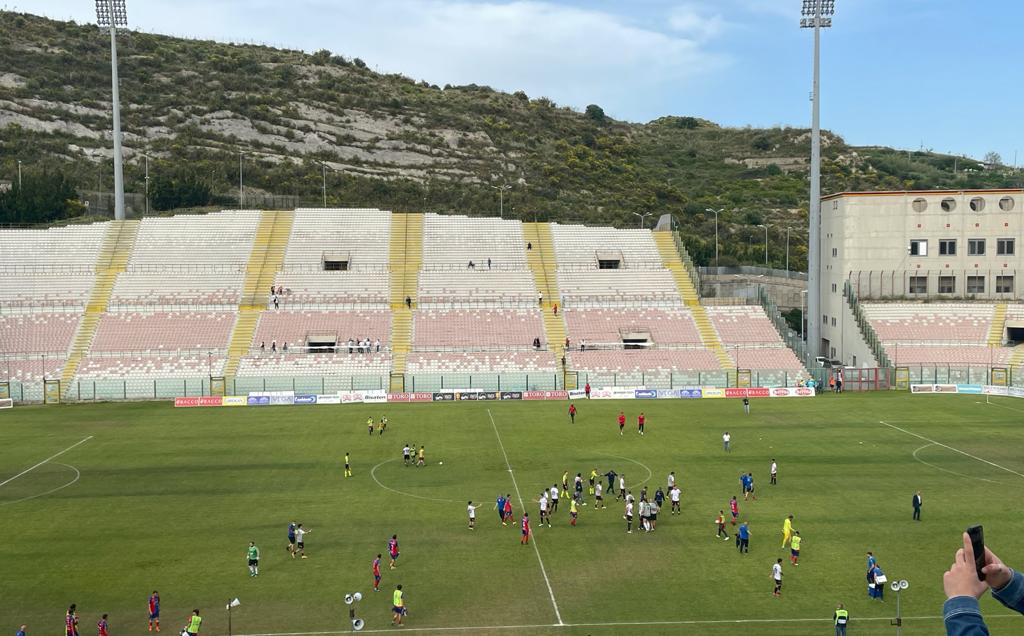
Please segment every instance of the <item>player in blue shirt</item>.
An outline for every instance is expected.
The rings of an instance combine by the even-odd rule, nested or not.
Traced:
[[[499,521],[505,523],[504,510],[505,502],[505,498],[503,495],[499,495],[496,500],[496,506],[497,512],[499,516]]]
[[[291,521],[288,525],[287,535],[288,537],[288,543],[287,550],[290,554],[294,554],[296,547],[296,523]]]

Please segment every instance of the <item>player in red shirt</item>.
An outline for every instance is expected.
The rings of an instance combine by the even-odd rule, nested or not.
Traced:
[[[588,381],[585,386],[585,394],[587,399],[590,399],[591,390],[591,386]]]
[[[98,636],[108,636],[108,627],[107,614],[103,614],[100,621],[97,624]]]
[[[528,514],[524,512],[522,519],[522,532],[521,545],[525,545],[528,544],[531,530],[530,529]]]
[[[638,428],[639,434],[643,436],[644,434],[645,416],[643,412],[641,412],[638,417],[637,424],[638,422]]]
[[[391,539],[387,542],[390,560],[390,568],[395,570],[397,559],[400,555],[397,535],[393,535]]]
[[[78,619],[76,609],[76,605],[72,604],[67,611],[66,616],[66,636],[78,636]]]
[[[155,626],[156,632],[160,631],[159,619],[160,613],[160,598],[158,593],[155,589],[153,593],[149,598],[148,602],[149,616],[149,631],[152,632]]]
[[[570,404],[570,406],[568,412],[569,415],[571,420],[571,423],[574,423],[575,417],[577,410],[574,404]]]
[[[620,432],[620,436],[623,435],[623,431],[625,424],[626,419],[624,414],[621,410],[618,416],[618,423]]]
[[[730,502],[731,524],[735,526],[737,521],[738,515],[738,504],[737,500],[735,496],[733,496]]]
[[[506,497],[503,512],[503,523],[511,522],[514,523],[514,517],[512,511],[511,497],[509,493]]]
[[[374,581],[373,588],[375,592],[379,592],[379,585],[381,578],[380,567],[380,563],[382,556],[381,554],[378,554],[372,563],[372,570]]]

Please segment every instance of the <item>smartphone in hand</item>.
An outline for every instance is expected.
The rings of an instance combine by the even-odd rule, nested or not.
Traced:
[[[984,581],[985,575],[982,570],[985,564],[985,549],[983,533],[983,527],[979,525],[968,527],[966,531],[971,541],[975,562],[978,579]]]

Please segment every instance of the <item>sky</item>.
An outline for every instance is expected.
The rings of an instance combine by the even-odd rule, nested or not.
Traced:
[[[130,28],[172,35],[235,42],[254,42],[310,51],[326,48],[342,56],[362,58],[371,68],[441,85],[479,84],[546,98],[581,110],[593,102],[615,118],[642,123],[666,115],[697,116],[728,126],[810,126],[812,30],[798,28],[801,0],[289,0],[127,0]],[[1024,24],[1024,2],[1009,0],[837,0],[833,28],[822,31],[822,124],[851,143],[964,154],[978,158],[993,150],[1008,164],[1024,165],[1024,52],[1019,28]],[[96,21],[93,0],[8,0],[5,8],[85,23]]]

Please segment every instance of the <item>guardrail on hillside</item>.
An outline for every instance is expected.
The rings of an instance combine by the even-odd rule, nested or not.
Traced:
[[[878,367],[883,368],[890,368],[892,364],[881,341],[866,317],[851,283],[848,279],[844,284],[844,295],[863,336],[874,356]]]

